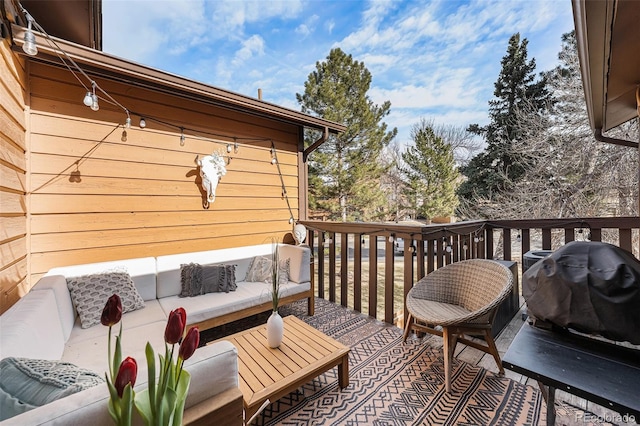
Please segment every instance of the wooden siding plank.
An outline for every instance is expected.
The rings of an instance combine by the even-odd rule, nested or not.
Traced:
[[[17,144],[11,141],[4,135],[0,135],[0,162],[4,162],[7,164],[11,165],[16,169],[25,172],[26,170],[26,162],[25,153],[24,149]]]
[[[31,247],[34,252],[48,252],[112,246],[119,246],[131,244],[144,244],[174,241],[185,241],[211,237],[230,237],[245,234],[248,227],[244,223],[226,224],[215,224],[192,226],[173,226],[151,230],[143,228],[137,229],[113,230],[99,230],[83,232],[35,234],[31,236]],[[266,233],[275,233],[282,229],[282,220],[273,222],[264,222],[260,224],[261,230]]]
[[[195,227],[212,224],[212,214],[210,210],[203,210],[199,211],[182,211],[178,217],[175,212],[136,212],[114,213],[90,213],[33,215],[30,219],[31,231],[33,235],[51,232],[75,232],[96,230],[98,223],[101,230],[129,229],[143,228],[150,229],[178,225]],[[262,211],[258,213],[255,210],[215,211],[215,224],[242,223],[246,226],[259,226],[263,222],[281,220],[288,217],[288,211],[284,205],[281,209],[271,209]]]
[[[72,172],[79,172],[80,176],[115,177],[138,179],[187,181],[195,182],[199,180],[197,168],[193,162],[195,154],[189,163],[181,164],[152,164],[132,159],[128,161],[122,161],[107,159],[68,157],[34,153],[31,157],[32,174],[45,174],[55,176],[60,175],[69,178]],[[221,181],[234,180],[233,174],[241,172],[243,176],[250,173],[260,173],[278,176],[275,167],[269,163],[251,162],[246,162],[236,158]],[[294,176],[297,171],[294,166],[281,165],[282,176]]]
[[[57,155],[73,157],[83,157],[90,153],[92,158],[97,158],[127,161],[134,159],[140,159],[145,163],[168,164],[179,164],[193,166],[196,155],[207,155],[213,152],[220,152],[231,159],[228,168],[233,168],[237,160],[252,161],[267,164],[272,168],[270,148],[245,145],[241,146],[237,152],[226,153],[226,142],[198,141],[198,146],[190,143],[189,146],[180,147],[177,134],[156,134],[132,128],[127,131],[127,142],[122,141],[122,130],[118,129],[112,132],[113,126],[104,126],[104,134],[106,138],[96,129],[90,134],[88,130],[84,130],[87,134],[87,138],[80,138],[76,135],[72,137],[64,135],[41,134],[33,133],[31,143],[31,151],[36,153]],[[294,167],[297,171],[297,153],[276,148],[278,160],[281,166],[285,165]],[[65,126],[65,128],[96,127],[96,124],[74,120],[53,120],[53,127]],[[34,115],[33,122],[37,125],[37,120],[51,117]]]
[[[0,206],[0,213],[6,215],[26,215],[26,203],[25,196],[21,194],[11,193],[13,192],[2,191],[0,188],[0,199],[1,197]]]
[[[186,196],[182,197],[173,195],[161,196],[141,196],[135,195],[131,196],[85,195],[64,195],[35,194],[31,195],[32,203],[32,214],[63,213],[77,213],[128,212],[172,211],[177,212],[202,210],[202,200],[200,196]],[[279,196],[263,197],[227,197],[219,195],[209,209],[210,212],[221,211],[250,210],[259,211],[272,208],[281,208],[286,207],[286,201]],[[297,211],[297,200],[292,198],[289,199],[293,212]],[[11,212],[19,212],[19,209]]]
[[[26,193],[26,176],[23,171],[19,171],[0,162],[0,186],[20,193]]]
[[[27,262],[25,257],[21,259],[18,259],[9,267],[0,270],[0,283],[1,287],[0,300],[0,314],[5,312],[10,307],[25,294],[30,288],[26,279],[27,273]]]
[[[32,252],[31,257],[31,275],[44,273],[54,267],[99,262],[132,258],[144,256],[155,256],[211,250],[223,248],[236,247],[266,243],[273,237],[281,241],[283,235],[290,231],[288,226],[272,233],[256,233],[219,237],[204,237],[198,240],[176,240],[145,244],[130,244],[110,247],[90,248],[46,253]]]
[[[0,216],[0,242],[4,242],[8,240],[15,239],[16,237],[25,236],[26,234],[26,219],[24,216],[20,216],[8,217]]]
[[[9,113],[5,110],[4,105],[0,102],[0,134],[17,146],[23,151],[26,151],[25,132],[25,128],[10,117]]]
[[[25,108],[23,95],[21,93],[17,99],[9,86],[19,87],[18,82],[12,80],[7,82],[3,78],[0,84],[0,97],[2,108],[11,118],[15,122],[22,128],[26,128],[25,117]]]
[[[0,243],[0,270],[5,268],[14,263],[16,259],[26,258],[27,254],[27,249],[26,238],[23,237],[5,242]]]

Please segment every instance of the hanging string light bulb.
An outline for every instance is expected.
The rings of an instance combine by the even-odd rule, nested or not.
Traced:
[[[516,242],[520,243],[522,240],[522,238],[520,233],[519,231],[516,238]]]
[[[185,138],[186,140],[184,133],[184,128],[181,127],[180,129],[181,131],[180,142],[180,146],[184,146],[185,144]]]
[[[146,120],[142,117],[140,118],[139,127],[141,128],[145,128],[146,126]]]
[[[34,21],[33,17],[23,9],[23,12],[25,12],[28,25],[26,31],[24,35],[24,43],[22,47],[23,51],[27,54],[31,56],[35,56],[38,52],[36,44],[36,40],[32,30],[33,21]]]

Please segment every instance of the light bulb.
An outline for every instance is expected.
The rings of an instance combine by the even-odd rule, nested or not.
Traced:
[[[121,138],[122,143],[123,142],[127,142],[127,134],[126,130],[123,130]]]
[[[291,224],[295,223],[294,222],[294,218],[292,217],[290,217],[289,222]]]
[[[271,163],[271,164],[275,165],[277,162],[276,158],[272,158]]]
[[[185,138],[184,134],[181,134],[180,139],[180,145],[183,146],[184,146],[185,142]]]
[[[392,243],[394,242],[394,238],[391,234],[388,238],[388,240],[391,244]]]
[[[452,247],[449,245],[447,245],[446,248],[446,252],[451,253],[452,251]]]
[[[516,240],[518,243],[522,241],[521,235],[519,233],[516,238]]]
[[[125,128],[127,128],[127,129],[131,127],[131,118],[129,117],[127,117],[125,121]]]
[[[477,243],[481,240],[477,237],[474,237],[474,242]]]
[[[231,153],[233,148],[232,149],[232,145],[231,144],[227,144],[226,149],[228,153]]]
[[[85,106],[90,107],[91,107],[93,102],[92,93],[91,91],[87,91],[86,95],[84,97],[83,102]]]
[[[99,109],[98,99],[97,95],[93,94],[92,95],[92,100],[91,109],[94,111],[98,111]]]
[[[463,246],[463,250],[466,251],[468,249],[468,245],[465,243]]]
[[[146,127],[146,123],[145,119],[141,117],[140,120],[139,126],[140,128],[144,128]]]
[[[25,33],[24,38],[24,43],[22,47],[24,52],[29,55],[33,56],[37,55],[38,51],[36,45],[36,40],[34,35],[32,31],[32,26],[33,18],[29,15],[27,15],[28,27]]]

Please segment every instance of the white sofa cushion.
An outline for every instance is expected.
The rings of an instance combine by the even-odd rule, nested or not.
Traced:
[[[164,312],[158,300],[153,300],[145,302],[145,307],[141,309],[123,314],[121,320],[124,329],[136,328],[145,325],[157,322],[166,321],[167,317]],[[106,338],[108,327],[101,325],[83,329],[78,318],[74,326],[70,337],[67,342],[68,347],[86,340],[98,338]],[[119,331],[120,323],[112,327],[115,332]]]
[[[197,263],[202,265],[223,263],[224,264],[236,264],[236,282],[244,281],[250,262],[255,256],[271,254],[272,248],[272,244],[261,245],[204,251],[161,256],[157,257],[157,295],[158,299],[179,295],[181,291],[181,264]]]
[[[290,259],[289,281],[300,283],[310,283],[311,277],[310,273],[311,251],[308,246],[303,246],[283,245],[285,244],[279,246],[279,255],[280,259]]]
[[[152,257],[128,259],[113,261],[69,266],[54,268],[47,272],[46,276],[55,275],[61,275],[67,278],[110,271],[123,267],[127,270],[143,300],[152,300],[156,299],[156,259]]]
[[[76,315],[66,282],[66,278],[62,275],[46,275],[42,277],[30,291],[45,290],[51,290],[55,293],[56,302],[64,336],[64,341],[68,340],[74,325],[76,319]]]
[[[236,291],[227,293],[212,293],[194,297],[181,298],[177,296],[166,297],[158,300],[166,315],[181,306],[187,311],[187,324],[193,324],[221,316],[271,301],[271,284],[256,282],[238,282]],[[289,282],[280,286],[280,293],[282,297],[304,292],[310,290],[310,283],[302,284]]]
[[[123,329],[122,336],[122,353],[123,359],[128,356],[135,358],[138,364],[138,378],[146,378],[147,372],[147,365],[145,355],[146,342],[150,342],[155,352],[164,354],[164,333],[166,326],[166,321],[162,320],[137,327]],[[100,326],[104,334],[95,337],[67,343],[61,359],[87,369],[103,374],[108,371],[108,327]],[[119,332],[119,327],[113,327],[112,345],[115,345],[115,336]]]
[[[55,360],[60,359],[63,353],[65,339],[53,289],[42,289],[44,290],[27,293],[21,300],[0,316],[0,359],[8,357],[16,357]]]

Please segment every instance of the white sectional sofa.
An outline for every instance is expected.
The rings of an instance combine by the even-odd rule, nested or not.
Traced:
[[[11,357],[65,361],[97,373],[103,377],[107,368],[107,327],[100,324],[82,329],[67,286],[66,278],[97,273],[115,268],[126,268],[145,304],[144,308],[123,314],[122,319],[123,328],[122,345],[123,357],[132,356],[138,361],[138,378],[135,389],[146,388],[147,376],[144,348],[148,340],[157,354],[164,351],[164,332],[169,312],[179,307],[185,307],[188,325],[198,324],[201,330],[270,309],[271,305],[270,286],[263,282],[246,282],[244,278],[254,256],[271,255],[272,244],[226,249],[54,268],[39,280],[32,290],[0,317],[0,359]],[[242,400],[238,387],[237,350],[230,342],[221,341],[198,349],[185,365],[192,378],[185,411],[185,422],[198,424],[242,424]],[[107,411],[108,391],[105,383],[60,399],[1,422],[2,425],[89,424],[95,426],[112,424]],[[181,290],[181,264],[236,264],[237,289],[228,293],[211,293],[193,297],[179,297]],[[313,314],[313,290],[310,271],[311,255],[308,247],[279,245],[280,259],[289,259],[289,282],[281,286],[281,304],[306,297],[309,301],[309,313]]]

